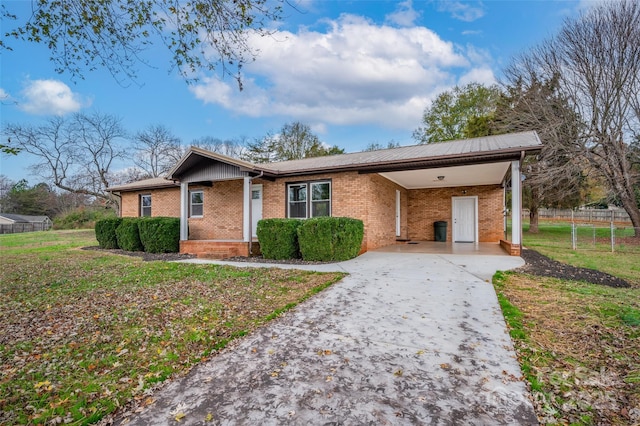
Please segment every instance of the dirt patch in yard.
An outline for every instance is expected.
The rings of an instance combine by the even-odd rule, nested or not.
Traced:
[[[515,271],[538,276],[550,277],[568,280],[581,281],[617,288],[629,288],[630,284],[626,281],[622,279],[601,271],[569,265],[551,259],[531,249],[523,249],[521,255],[527,264]]]

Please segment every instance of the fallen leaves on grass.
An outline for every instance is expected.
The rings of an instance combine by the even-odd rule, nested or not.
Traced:
[[[62,250],[47,254],[45,263],[36,253],[4,257],[0,280],[0,323],[4,325],[0,338],[0,424],[29,424],[67,422],[93,423],[132,399],[149,400],[149,390],[156,383],[185,372],[223,347],[232,339],[247,333],[263,324],[277,312],[281,312],[342,277],[342,274],[326,274],[274,269],[244,270],[219,266],[148,262],[96,252]]]
[[[627,312],[640,312],[640,289],[616,289],[547,278],[540,278],[511,273],[500,290],[505,297],[522,312],[522,322],[527,337],[515,341],[520,360],[530,381],[536,412],[542,423],[616,424],[636,424],[640,422],[640,388],[636,382],[640,366],[640,327],[631,325],[620,313]]]

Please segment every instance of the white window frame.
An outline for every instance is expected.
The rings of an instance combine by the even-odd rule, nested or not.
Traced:
[[[305,219],[314,217],[313,214],[313,202],[329,202],[328,217],[331,217],[332,213],[332,182],[329,180],[324,180],[322,181],[296,182],[288,183],[286,186],[286,206],[287,218],[291,218],[291,205],[292,201],[290,201],[290,188],[295,187],[306,187],[307,196],[305,202],[305,217],[296,217],[296,219]],[[313,200],[313,185],[329,184],[329,198],[321,200]],[[302,203],[298,201],[293,203]]]
[[[202,190],[191,190],[193,191],[189,191],[189,217],[200,218],[204,216],[204,191]],[[193,195],[198,193],[202,194],[201,195],[201,197],[202,203],[194,203],[193,200]],[[202,206],[202,213],[198,215],[199,214],[193,214],[193,205]]]
[[[152,215],[152,195],[150,194],[140,194],[140,201],[139,199],[140,207],[140,217],[151,217]],[[143,200],[148,197],[149,201],[149,206],[144,206],[144,204]],[[148,215],[145,215],[145,209],[148,209]]]

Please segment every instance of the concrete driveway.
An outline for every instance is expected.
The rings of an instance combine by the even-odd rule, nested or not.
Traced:
[[[174,419],[177,413],[185,414],[179,424],[253,424],[257,425],[304,424],[376,424],[477,424],[537,424],[492,285],[488,281],[496,270],[513,268],[524,264],[520,258],[505,256],[472,256],[413,253],[369,252],[353,260],[332,265],[321,265],[312,269],[348,271],[349,276],[257,332],[223,351],[212,360],[196,368],[184,378],[174,381],[153,396],[157,401],[128,424],[144,425],[177,424]]]

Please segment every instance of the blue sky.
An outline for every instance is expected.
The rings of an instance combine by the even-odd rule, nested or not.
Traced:
[[[257,60],[244,68],[244,90],[240,93],[233,78],[202,73],[198,84],[187,85],[175,71],[171,71],[167,54],[158,47],[152,47],[144,54],[151,66],[139,65],[137,82],[123,87],[105,70],[84,73],[86,79],[74,81],[70,75],[55,73],[46,47],[10,41],[14,51],[1,51],[0,110],[2,123],[41,123],[52,116],[95,111],[121,116],[124,127],[133,134],[155,124],[164,124],[187,145],[194,139],[206,136],[228,139],[243,137],[258,138],[269,132],[276,132],[286,123],[298,120],[309,125],[327,145],[337,145],[349,152],[362,150],[371,142],[386,144],[391,139],[404,145],[412,144],[411,132],[419,126],[423,111],[437,94],[458,84],[496,82],[512,57],[555,33],[565,18],[574,16],[596,1],[457,1],[353,1],[301,0],[295,8],[285,8],[285,19],[272,37],[251,39],[252,46],[261,51]],[[0,173],[15,181],[25,178],[32,184],[42,181],[28,170],[35,160],[24,153],[16,157],[3,155],[0,159]],[[8,9],[22,18],[29,13],[31,1],[3,1]],[[121,164],[122,169],[133,164]]]

